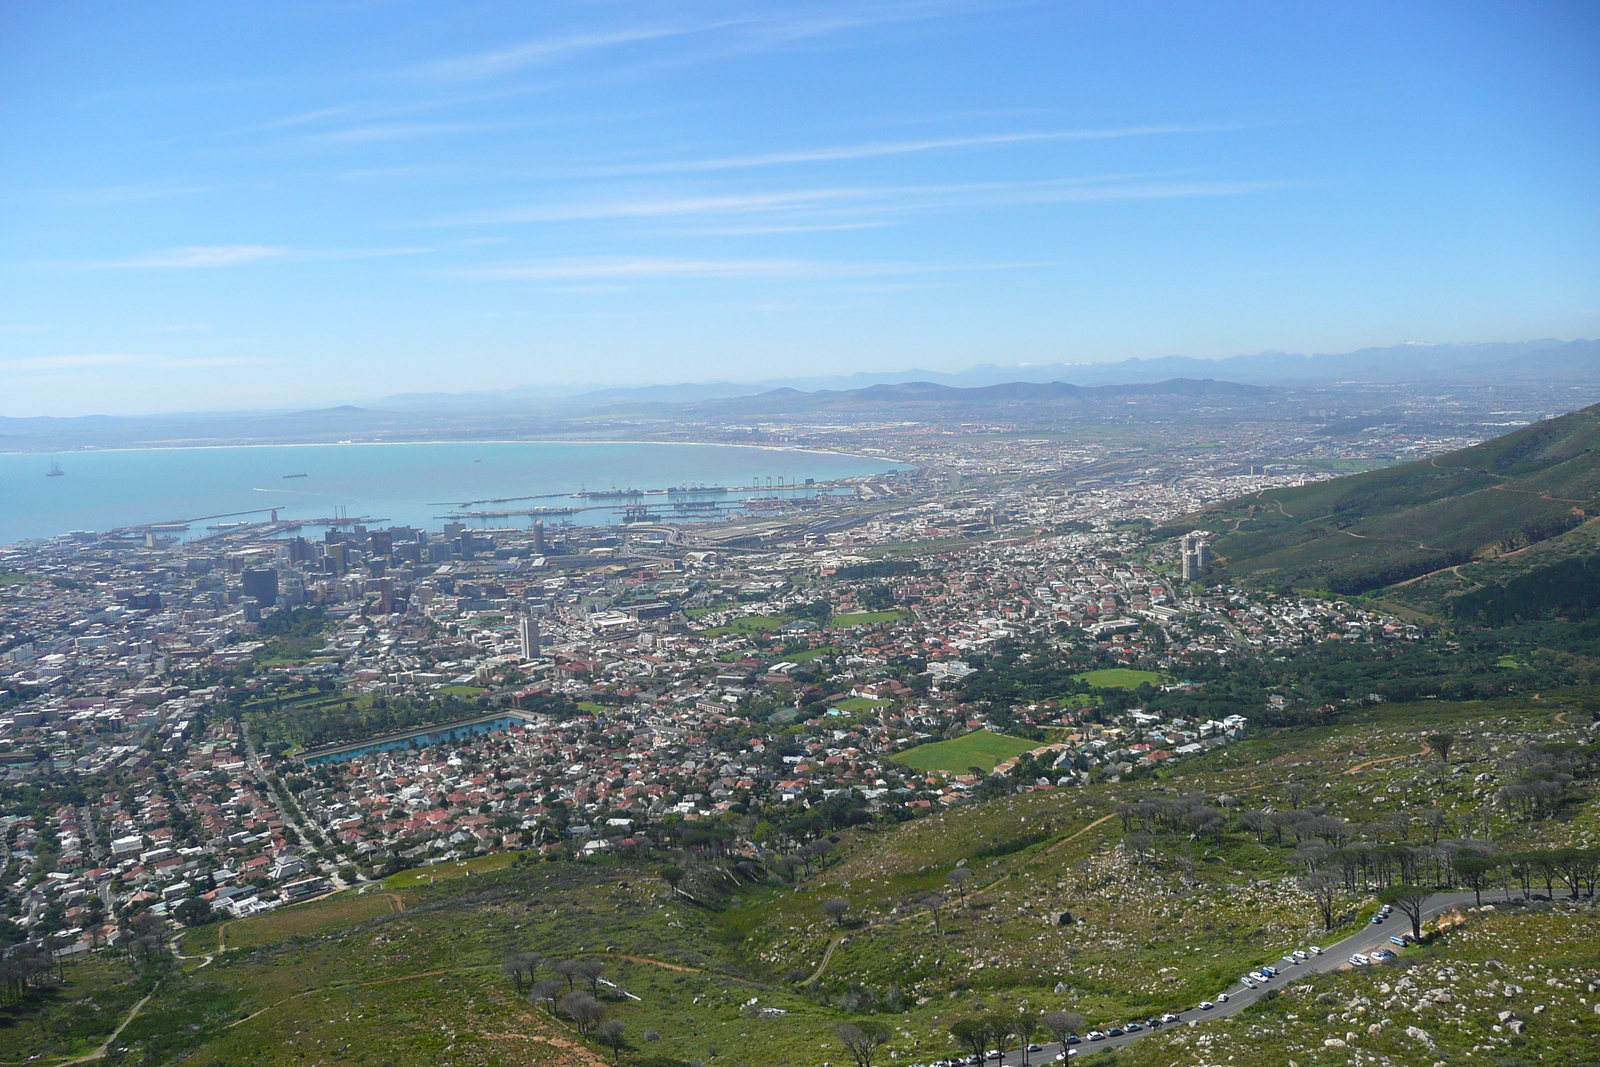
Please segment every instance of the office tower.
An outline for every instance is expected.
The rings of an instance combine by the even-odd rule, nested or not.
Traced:
[[[278,576],[275,570],[268,568],[261,569],[246,569],[241,574],[243,596],[255,598],[257,602],[263,605],[272,605],[276,603],[278,592]]]
[[[521,657],[525,660],[537,659],[540,654],[540,635],[538,623],[531,616],[524,615],[519,618],[518,627]]]
[[[539,554],[544,554],[546,550],[545,545],[545,535],[544,524],[542,520],[538,520],[533,523],[532,531],[533,535],[533,547],[535,552]]]

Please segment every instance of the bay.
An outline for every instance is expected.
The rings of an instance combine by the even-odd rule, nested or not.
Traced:
[[[443,442],[212,447],[86,451],[56,456],[64,476],[45,477],[53,457],[32,453],[0,454],[0,543],[92,530],[255,512],[237,519],[266,519],[265,509],[277,508],[281,519],[368,518],[378,523],[435,530],[470,501],[470,511],[575,506],[571,494],[581,491],[709,486],[742,487],[866,476],[904,467],[887,459],[757,446],[616,442]],[[615,522],[620,511],[576,513],[569,520],[586,526]],[[478,521],[477,525],[527,525],[524,517]],[[183,536],[205,534],[202,521]]]

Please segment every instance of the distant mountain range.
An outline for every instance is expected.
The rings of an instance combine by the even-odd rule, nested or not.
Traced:
[[[649,403],[677,404],[757,395],[783,389],[806,392],[859,390],[877,385],[925,383],[968,389],[1022,382],[1100,386],[1150,384],[1177,379],[1210,379],[1260,385],[1303,385],[1344,382],[1393,383],[1427,381],[1478,382],[1570,380],[1588,382],[1600,381],[1600,341],[1544,339],[1522,342],[1467,344],[1406,344],[1335,354],[1303,355],[1272,351],[1213,360],[1176,356],[1097,363],[1006,366],[986,364],[953,374],[919,369],[825,377],[790,377],[747,382],[727,381],[626,387],[606,386],[524,386],[502,390],[466,393],[411,393],[385,397],[372,405],[389,410],[489,408],[522,409],[558,402],[563,406],[601,407]]]

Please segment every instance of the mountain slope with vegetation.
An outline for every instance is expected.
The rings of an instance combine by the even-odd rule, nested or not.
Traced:
[[[1361,594],[1481,561],[1506,560],[1542,543],[1567,538],[1574,544],[1590,542],[1586,532],[1575,537],[1600,511],[1600,404],[1443,456],[1310,485],[1269,491],[1231,501],[1186,519],[1182,530],[1200,526],[1219,534],[1214,551],[1226,577],[1255,584],[1328,590],[1345,595]],[[1524,566],[1501,567],[1502,580],[1535,566],[1546,554],[1538,553]]]

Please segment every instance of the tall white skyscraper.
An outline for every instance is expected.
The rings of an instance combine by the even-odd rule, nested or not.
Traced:
[[[537,621],[531,616],[524,615],[519,618],[518,628],[521,657],[525,660],[537,659],[540,655],[540,633]]]

